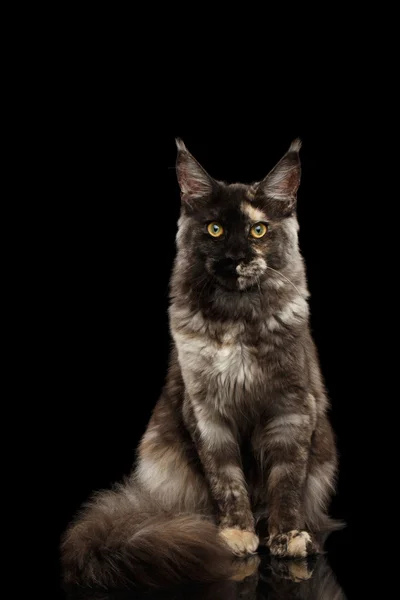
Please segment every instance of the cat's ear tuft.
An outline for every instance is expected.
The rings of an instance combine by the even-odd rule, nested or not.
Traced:
[[[216,184],[214,180],[209,175],[187,149],[184,143],[180,138],[176,138],[177,153],[176,168],[178,183],[180,188],[182,201],[192,206],[198,201],[206,198],[210,196]]]
[[[289,148],[288,152],[299,152],[302,146],[302,140],[301,142],[300,138],[295,138],[297,139],[293,140]]]
[[[264,179],[259,183],[257,191],[258,195],[262,195],[268,199],[282,203],[282,213],[290,213],[293,209],[296,203],[298,189],[300,184],[301,174],[301,164],[299,156],[299,152],[301,148],[301,143],[300,139],[295,139],[291,144],[287,152]]]
[[[180,138],[175,138],[175,140],[178,151],[187,152],[187,149],[182,139]]]

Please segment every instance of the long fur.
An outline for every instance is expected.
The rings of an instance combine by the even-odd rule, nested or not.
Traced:
[[[300,143],[296,141],[264,180],[250,186],[214,181],[178,140],[177,176],[181,191],[182,204],[177,236],[177,252],[170,283],[170,321],[172,344],[167,380],[138,448],[136,463],[129,479],[112,491],[97,494],[70,526],[62,541],[62,560],[65,584],[102,589],[157,589],[187,582],[209,582],[230,578],[234,554],[244,556],[255,552],[259,543],[267,544],[274,557],[297,558],[319,552],[318,537],[337,526],[328,515],[329,501],[335,490],[338,464],[334,433],[328,418],[329,405],[309,324],[308,292],[304,265],[298,245],[297,192],[300,182]],[[263,535],[261,523],[266,522],[266,531]]]
[[[215,524],[200,515],[173,515],[157,506],[147,494],[138,491],[137,486],[128,483],[111,492],[96,494],[75,519],[64,536],[61,547],[65,586],[69,588],[74,585],[113,590],[123,589],[142,590],[154,590],[189,582],[207,583],[225,579],[232,573],[232,555],[219,539]]]

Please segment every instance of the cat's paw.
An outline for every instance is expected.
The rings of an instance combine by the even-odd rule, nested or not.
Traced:
[[[308,561],[311,559],[281,560],[277,558],[271,558],[271,571],[277,578],[288,579],[296,583],[305,581],[311,578],[313,574],[314,566]]]
[[[309,534],[305,531],[292,530],[286,533],[276,534],[269,539],[268,544],[270,551],[273,556],[284,558],[303,558],[318,553],[317,547],[312,540]]]
[[[252,555],[244,559],[235,561],[234,566],[234,573],[231,577],[231,580],[236,581],[242,581],[247,578],[255,574],[257,571],[261,561],[258,555]]]
[[[259,539],[254,533],[234,528],[228,528],[220,530],[220,535],[224,542],[225,542],[235,555],[240,556],[244,556],[256,553],[259,543]]]

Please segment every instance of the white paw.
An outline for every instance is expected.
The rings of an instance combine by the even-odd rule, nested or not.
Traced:
[[[235,555],[239,556],[243,556],[256,553],[259,543],[259,539],[254,533],[233,528],[228,528],[220,531],[220,535],[225,543],[226,543]]]
[[[231,578],[231,580],[238,581],[242,581],[247,578],[255,574],[257,571],[261,561],[259,556],[257,554],[253,554],[245,558],[241,558],[234,562],[234,573]]]
[[[271,552],[274,556],[283,557],[304,558],[311,554],[315,553],[316,549],[309,534],[305,531],[292,530],[286,533],[278,534],[274,536],[269,540],[268,544]]]

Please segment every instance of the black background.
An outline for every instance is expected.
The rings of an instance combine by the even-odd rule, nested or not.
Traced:
[[[367,192],[365,151],[371,139],[372,120],[367,127],[359,113],[359,96],[344,95],[332,84],[315,90],[304,84],[278,102],[271,91],[257,94],[253,88],[221,81],[207,90],[198,91],[197,80],[185,85],[141,77],[99,62],[94,71],[83,66],[59,90],[62,95],[52,137],[56,156],[53,174],[57,180],[56,226],[52,233],[61,251],[55,262],[56,283],[51,294],[54,396],[53,430],[57,465],[50,470],[52,495],[58,510],[52,531],[56,585],[58,574],[58,539],[73,514],[92,491],[106,487],[129,471],[137,444],[164,383],[169,347],[167,311],[169,276],[175,250],[175,235],[180,203],[174,168],[176,154],[174,137],[181,136],[192,153],[213,176],[228,181],[250,182],[264,176],[298,135],[302,140],[302,180],[298,200],[301,248],[306,261],[311,300],[311,324],[332,405],[331,419],[337,435],[341,459],[338,493],[331,512],[348,523],[346,530],[331,537],[328,544],[330,562],[346,593],[359,589],[353,555],[358,531],[363,528],[369,486],[363,476],[367,468],[366,424],[368,398],[373,397],[374,375],[366,317],[375,303],[366,290],[366,274],[374,253],[370,246],[366,251],[365,236],[371,232],[370,216],[364,205]],[[224,101],[218,92],[224,87]]]

